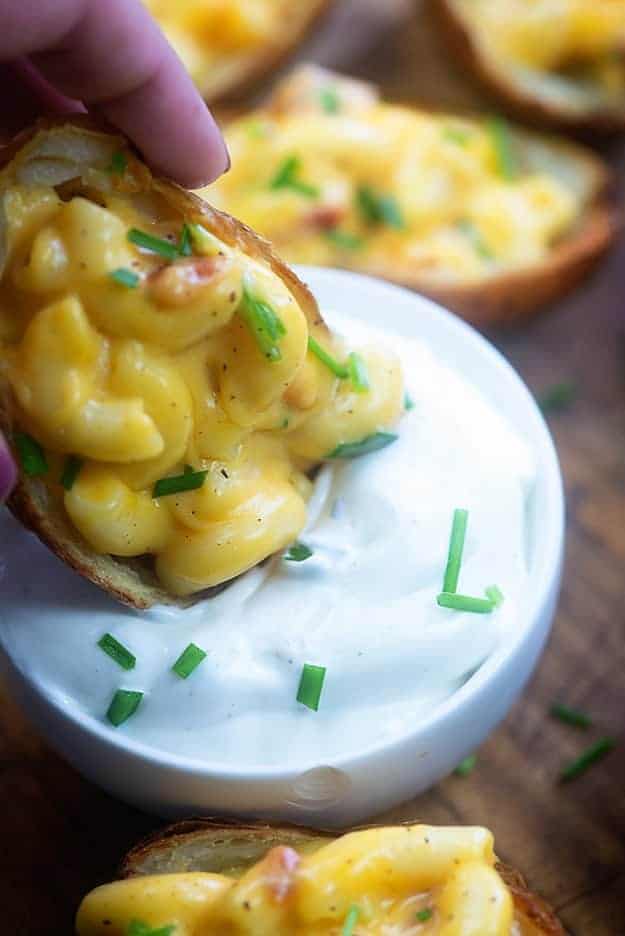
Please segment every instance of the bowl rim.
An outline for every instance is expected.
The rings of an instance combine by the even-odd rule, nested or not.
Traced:
[[[521,377],[500,351],[471,325],[437,303],[405,288],[372,277],[343,270],[295,265],[296,274],[311,284],[313,294],[318,287],[354,284],[391,301],[392,297],[400,295],[420,306],[420,314],[449,334],[454,333],[474,354],[478,354],[489,368],[504,378],[507,393],[516,394],[518,402],[526,408],[527,418],[537,442],[532,444],[535,454],[540,450],[541,473],[535,483],[543,483],[545,490],[546,516],[541,516],[541,534],[536,543],[529,601],[525,610],[525,623],[499,645],[486,661],[457,689],[414,724],[410,731],[357,751],[352,751],[324,762],[298,763],[294,767],[246,765],[240,766],[175,754],[117,732],[89,712],[63,706],[52,690],[27,674],[11,654],[0,632],[0,647],[28,686],[48,708],[115,754],[124,754],[143,761],[146,765],[208,779],[215,778],[228,781],[288,782],[315,768],[328,767],[341,771],[381,756],[390,756],[408,743],[431,733],[436,727],[455,715],[514,659],[531,632],[539,626],[543,612],[559,578],[564,548],[565,508],[563,480],[553,438],[536,400]]]

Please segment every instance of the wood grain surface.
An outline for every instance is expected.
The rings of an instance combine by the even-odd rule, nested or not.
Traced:
[[[625,932],[625,741],[623,723],[625,700],[625,237],[595,277],[566,302],[521,330],[491,336],[537,393],[562,380],[575,380],[579,395],[571,407],[550,417],[565,475],[568,500],[568,548],[563,592],[551,642],[527,693],[480,752],[476,770],[465,780],[453,775],[429,793],[387,815],[391,819],[419,818],[434,823],[481,823],[493,828],[501,857],[524,871],[532,885],[556,907],[573,936],[623,936]],[[12,936],[58,936],[71,933],[73,914],[83,893],[113,875],[117,861],[131,843],[159,825],[158,821],[120,804],[87,783],[46,748],[9,699],[0,706],[0,885],[3,931]],[[453,98],[454,89],[424,76],[423,32],[418,11],[407,15],[394,31],[380,31],[378,45],[356,69],[382,83],[395,98],[436,100],[438,90]],[[606,760],[574,783],[562,787],[557,780],[561,766],[602,733],[615,736],[620,744]],[[593,715],[597,727],[585,733],[552,720],[547,711],[555,698],[583,708]],[[625,178],[625,148],[614,143],[605,153]],[[464,78],[458,83],[466,105],[475,104],[474,90]]]

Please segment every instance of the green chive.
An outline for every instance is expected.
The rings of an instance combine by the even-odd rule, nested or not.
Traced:
[[[127,237],[128,241],[139,247],[161,256],[168,260],[173,261],[177,259],[179,254],[177,245],[163,239],[151,235],[133,227],[128,233]]]
[[[321,696],[327,668],[309,664],[304,664],[297,695],[297,701],[314,711],[318,711]]]
[[[454,594],[457,590],[468,522],[468,511],[463,509],[454,509],[452,527],[449,545],[447,562],[444,576],[443,593]]]
[[[319,99],[322,109],[329,114],[335,114],[339,112],[341,104],[340,97],[336,89],[331,87],[327,87],[320,90],[319,95]]]
[[[295,542],[289,549],[284,557],[286,561],[302,562],[308,559],[313,555],[313,551],[305,544],[301,542]]]
[[[353,936],[355,927],[361,911],[357,905],[352,905],[349,909],[343,925],[342,936]]]
[[[430,920],[433,914],[432,908],[424,908],[416,913],[416,920],[422,923],[426,922]]]
[[[451,126],[445,126],[442,131],[442,135],[445,140],[449,142],[452,142],[460,146],[466,146],[470,141],[472,134],[469,130],[463,128]]]
[[[252,294],[249,284],[244,276],[244,285],[242,301],[239,307],[239,314],[252,333],[262,353],[269,361],[274,362],[280,361],[282,357],[278,344],[280,340],[286,333],[286,328],[277,314],[270,305]]]
[[[181,257],[189,257],[193,255],[192,235],[191,228],[186,222],[182,228],[180,238],[178,245],[178,251]]]
[[[410,411],[415,408],[415,403],[413,399],[409,393],[406,393],[404,397],[404,408],[406,411]]]
[[[560,782],[565,783],[577,778],[593,765],[604,757],[614,749],[616,745],[615,739],[608,737],[604,737],[590,747],[578,758],[565,767],[560,775]]]
[[[477,760],[477,754],[472,754],[465,758],[455,769],[454,773],[460,777],[466,777],[470,775],[476,766]]]
[[[484,260],[492,260],[494,255],[490,248],[484,241],[480,232],[473,222],[467,219],[461,219],[457,225],[458,229],[469,238],[476,253]]]
[[[361,248],[364,244],[364,239],[354,234],[336,229],[331,229],[324,232],[325,238],[336,246],[342,249],[355,250]]]
[[[150,927],[149,925],[137,920],[132,920],[127,931],[127,936],[171,936],[175,933],[176,925],[172,924],[161,927],[157,929]]]
[[[567,724],[577,727],[586,729],[592,726],[592,721],[589,715],[582,711],[573,708],[557,702],[552,704],[550,711],[551,716]]]
[[[485,590],[486,597],[493,603],[494,607],[499,607],[504,602],[505,598],[500,588],[496,585],[490,585]]]
[[[347,367],[341,364],[327,351],[318,343],[314,337],[309,336],[308,341],[308,349],[313,354],[337,377],[341,379],[346,379],[349,375],[349,371]]]
[[[405,225],[399,205],[394,196],[378,194],[368,186],[360,186],[356,194],[356,204],[361,214],[366,221],[372,224],[384,224],[399,230],[404,229]]]
[[[122,668],[127,671],[134,669],[136,662],[136,657],[113,636],[109,633],[105,633],[98,642],[98,646]]]
[[[178,675],[181,679],[187,679],[191,674],[203,661],[207,655],[205,651],[193,643],[190,643],[182,653],[172,667],[172,671]]]
[[[562,381],[546,389],[537,399],[538,404],[543,413],[555,412],[563,410],[569,407],[576,399],[578,392],[576,384],[572,381]]]
[[[386,432],[377,432],[357,442],[341,444],[325,457],[329,459],[350,459],[366,455],[380,450],[395,442],[398,438],[397,434]]]
[[[441,607],[459,611],[484,614],[493,612],[494,606],[491,600],[485,599],[451,593],[443,592],[437,596],[437,603]]]
[[[128,165],[126,155],[122,152],[118,151],[113,154],[110,165],[107,171],[108,171],[112,174],[118,175],[122,175],[126,172]]]
[[[242,125],[248,135],[253,139],[264,139],[268,134],[268,126],[264,121],[257,117],[253,117],[248,120]]]
[[[82,469],[84,463],[82,459],[73,455],[68,455],[65,461],[63,471],[60,478],[60,482],[65,490],[70,491],[73,487]]]
[[[271,190],[288,189],[292,189],[309,198],[316,198],[319,194],[319,190],[314,186],[305,183],[297,178],[301,168],[301,161],[298,156],[292,155],[284,161],[271,181],[270,186]]]
[[[14,441],[19,459],[20,464],[25,475],[29,477],[37,477],[45,475],[48,471],[48,465],[45,453],[40,444],[31,436],[25,433],[18,432],[14,436]]]
[[[129,289],[135,289],[139,285],[140,277],[132,271],[124,268],[120,268],[109,273],[109,277],[116,283]]]
[[[143,693],[139,691],[117,690],[110,704],[106,717],[113,726],[118,727],[131,717],[137,710],[143,698]]]
[[[514,181],[519,176],[519,165],[514,149],[514,143],[508,122],[502,117],[496,116],[489,119],[486,126],[495,154],[498,174],[507,181]]]
[[[357,393],[362,393],[366,392],[370,389],[370,385],[367,368],[365,363],[361,356],[352,351],[348,357],[348,369],[351,382],[354,389]]]
[[[154,486],[153,493],[154,498],[169,496],[198,489],[202,487],[208,473],[207,469],[202,471],[186,472],[181,475],[164,478],[157,481]]]

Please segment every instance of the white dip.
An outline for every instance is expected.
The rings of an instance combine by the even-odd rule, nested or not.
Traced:
[[[137,713],[121,727],[108,729],[162,750],[235,768],[257,765],[305,768],[375,746],[406,733],[460,686],[519,624],[521,598],[526,582],[526,510],[535,472],[529,450],[497,413],[463,378],[440,364],[424,344],[403,337],[379,334],[354,321],[328,316],[353,345],[377,342],[394,348],[403,360],[408,390],[415,404],[399,426],[399,441],[376,454],[324,468],[318,479],[309,528],[301,538],[314,549],[314,557],[300,564],[277,559],[245,575],[217,597],[183,612],[160,609],[141,614],[125,609],[67,569],[4,511],[0,515],[0,638],[16,664],[64,709],[85,711],[104,724],[109,701],[119,687],[146,693]],[[486,587],[497,583],[506,597],[501,609],[487,615],[461,613],[437,607],[436,596],[441,591],[453,513],[457,506],[470,510],[459,592],[482,597]],[[328,669],[319,711],[315,713],[295,701],[303,663],[323,665]],[[137,656],[136,669],[125,673],[96,644],[108,630]],[[173,663],[191,640],[207,651],[207,658],[185,682],[170,671]]]

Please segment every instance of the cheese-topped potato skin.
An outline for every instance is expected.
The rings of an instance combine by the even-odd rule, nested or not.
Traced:
[[[271,72],[305,37],[309,30],[331,4],[331,0],[207,0],[142,0],[159,23],[206,100],[210,101],[227,96],[239,95],[254,88],[258,81]]]
[[[225,128],[234,168],[205,193],[215,204],[239,216],[270,239],[278,251],[293,262],[342,267],[377,275],[417,289],[453,307],[478,324],[514,318],[534,311],[570,289],[604,253],[614,237],[615,225],[606,191],[609,175],[600,160],[581,146],[525,133],[498,118],[479,118],[419,111],[383,103],[374,87],[307,66],[294,72],[279,85],[265,108],[237,118]]]
[[[564,930],[548,907],[528,890],[520,876],[496,863],[491,833],[481,828],[410,825],[361,829],[339,836],[301,828],[202,820],[179,824],[134,849],[124,861],[121,881],[95,889],[83,902],[77,916],[77,936],[123,936],[131,918],[152,927],[175,926],[172,936],[215,936],[227,933],[254,936],[338,936],[351,916],[356,918],[355,932],[369,935],[419,933],[429,936],[564,936]]]
[[[609,0],[597,3],[592,0],[512,0],[502,3],[497,0],[434,0],[430,6],[444,39],[457,58],[513,111],[524,119],[562,129],[611,133],[625,129],[625,4],[622,0]]]
[[[340,446],[393,427],[403,409],[403,383],[397,359],[378,349],[376,361],[364,355],[361,366],[369,369],[367,391],[351,389],[351,379],[338,377],[310,351],[311,340],[342,362],[352,350],[330,334],[309,291],[248,228],[166,181],[155,179],[123,139],[81,120],[46,124],[14,143],[0,173],[0,377],[3,391],[0,424],[13,440],[24,471],[8,506],[71,566],[126,602],[145,608],[157,601],[185,603],[198,593],[221,585],[294,542],[305,524],[310,469]],[[23,445],[38,449],[39,467],[30,467]],[[351,401],[348,421],[343,412],[346,393]]]

